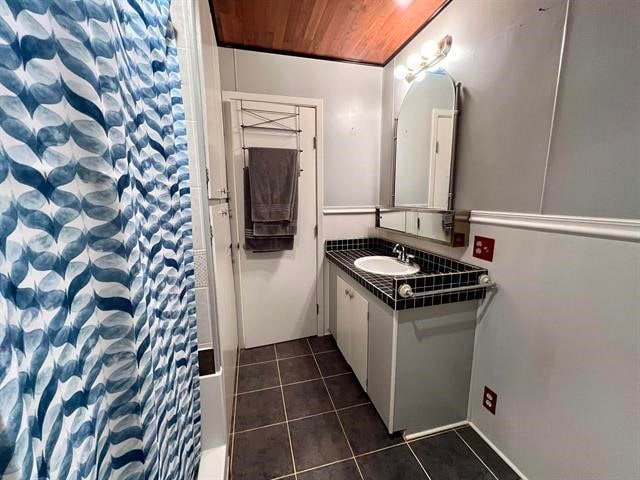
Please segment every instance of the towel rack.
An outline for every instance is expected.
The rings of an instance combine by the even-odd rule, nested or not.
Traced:
[[[413,292],[412,288],[407,284],[403,284],[398,287],[398,294],[403,298],[410,298],[435,295],[441,294],[445,294],[464,291],[484,288],[488,289],[492,289],[497,287],[496,283],[491,280],[489,276],[485,274],[480,276],[478,284],[465,286],[420,292]]]
[[[252,129],[283,132],[296,135],[296,146],[298,153],[304,152],[300,147],[300,135],[302,131],[300,128],[300,107],[296,104],[294,112],[290,113],[271,110],[251,108],[245,107],[242,99],[240,100],[241,132],[241,141],[242,145],[244,166],[246,167],[248,162],[244,152],[251,148],[246,146],[245,139],[245,129]],[[249,124],[245,124],[244,117],[245,113],[250,115],[258,121],[255,123]],[[295,127],[290,127],[282,123],[285,120],[295,118]],[[281,115],[277,118],[270,118],[262,114],[276,114]],[[298,170],[303,173],[303,168]]]

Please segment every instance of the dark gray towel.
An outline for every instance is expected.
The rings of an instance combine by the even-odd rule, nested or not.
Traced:
[[[253,234],[258,237],[271,236],[288,236],[297,234],[298,202],[298,191],[297,193],[298,181],[295,182],[294,201],[292,211],[292,217],[290,221],[272,222],[253,222]]]
[[[298,151],[290,149],[251,147],[249,151],[249,172],[251,189],[252,217],[253,222],[292,222],[293,216],[294,200],[297,196],[298,168]]]
[[[245,168],[243,177],[244,189],[244,208],[245,230],[245,237],[244,248],[249,251],[258,252],[272,252],[286,250],[293,250],[294,238],[292,235],[284,236],[268,236],[258,237],[253,234],[254,226],[252,218],[252,207],[251,194],[250,175],[247,167]]]

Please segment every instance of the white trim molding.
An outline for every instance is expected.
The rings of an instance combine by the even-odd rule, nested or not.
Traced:
[[[404,433],[403,436],[407,442],[427,436],[439,433],[444,431],[449,430],[460,428],[471,424],[466,420],[463,421],[457,422],[434,428],[426,430],[408,434]]]
[[[603,238],[622,241],[640,242],[640,220],[591,217],[549,215],[503,212],[478,211],[473,210],[470,219],[471,223],[544,231],[556,233]]]
[[[377,208],[373,206],[360,206],[358,207],[324,207],[323,212],[324,215],[328,215],[363,214],[374,214]]]

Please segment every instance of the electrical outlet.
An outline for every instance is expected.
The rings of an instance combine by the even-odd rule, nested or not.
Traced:
[[[473,249],[473,256],[480,259],[488,261],[492,261],[493,259],[495,243],[495,239],[476,235],[474,236]]]
[[[495,416],[496,410],[497,398],[497,394],[486,386],[484,387],[483,402],[483,406],[491,413]]]

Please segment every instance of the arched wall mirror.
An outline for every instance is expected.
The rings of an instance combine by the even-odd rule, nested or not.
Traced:
[[[454,178],[455,152],[460,84],[455,82],[449,73],[441,68],[430,68],[407,76],[412,83],[402,103],[394,125],[394,144],[393,207],[377,208],[376,221],[377,227],[454,246],[467,246],[469,239],[469,211],[454,211]],[[451,42],[450,37],[445,38],[441,43]]]
[[[394,136],[395,142],[393,194],[393,206],[398,207],[404,206],[448,210],[453,209],[453,179],[455,151],[456,126],[458,111],[459,86],[445,69],[438,68],[431,70],[425,70],[416,76],[403,101],[396,119]]]

